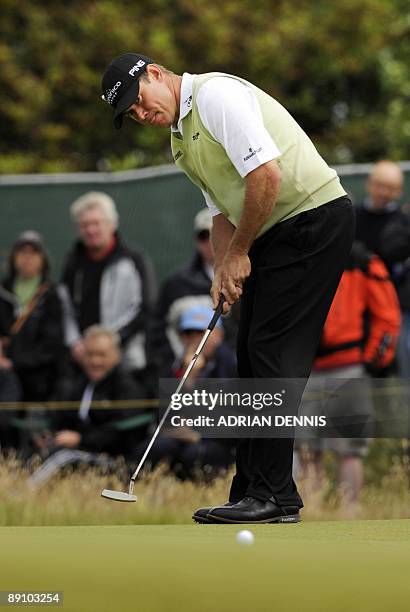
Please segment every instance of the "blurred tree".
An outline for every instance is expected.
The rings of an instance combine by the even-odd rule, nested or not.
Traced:
[[[71,0],[65,3],[29,0],[2,0],[0,7],[0,83],[3,96],[0,112],[0,173],[73,171],[105,168],[122,169],[170,161],[168,132],[131,128],[116,132],[110,120],[110,109],[100,100],[100,80],[103,69],[114,56],[129,50],[141,51],[176,71],[202,72],[216,70],[233,73],[248,79],[267,91],[285,105],[311,136],[330,162],[366,161],[384,157],[410,158],[410,119],[409,115],[410,79],[408,68],[410,22],[407,0],[346,0],[342,3],[330,3],[326,0],[257,0],[210,2],[206,0],[142,0],[137,3],[126,0]]]

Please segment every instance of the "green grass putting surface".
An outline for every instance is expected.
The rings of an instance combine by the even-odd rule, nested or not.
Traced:
[[[410,604],[410,519],[389,521],[306,522],[294,525],[274,525],[248,526],[256,537],[253,546],[240,546],[235,539],[240,526],[202,525],[181,525],[82,527],[0,527],[0,590],[64,591],[63,607],[35,606],[38,610],[61,610],[73,612],[240,612],[244,611],[341,612],[408,612]],[[24,609],[17,606],[5,609]]]

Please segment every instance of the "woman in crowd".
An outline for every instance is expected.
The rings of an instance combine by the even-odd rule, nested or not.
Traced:
[[[41,236],[35,231],[26,231],[19,235],[11,250],[7,277],[0,287],[0,370],[14,371],[20,381],[24,401],[45,401],[51,396],[57,376],[63,349],[62,315],[60,302],[56,289],[50,280],[49,271],[49,262]]]

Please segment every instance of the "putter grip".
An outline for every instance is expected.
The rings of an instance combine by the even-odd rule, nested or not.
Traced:
[[[217,308],[216,308],[213,316],[208,326],[208,330],[213,330],[216,324],[222,313],[223,309],[223,305],[225,301],[225,297],[221,294]]]

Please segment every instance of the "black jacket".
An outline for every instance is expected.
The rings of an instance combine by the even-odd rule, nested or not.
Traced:
[[[156,358],[158,367],[162,369],[173,362],[175,356],[167,335],[172,329],[176,330],[179,314],[185,303],[189,305],[185,298],[200,296],[210,297],[211,281],[204,268],[202,257],[197,251],[189,265],[178,270],[165,279],[160,289],[150,334],[150,346],[153,354]],[[178,309],[178,301],[182,306]]]
[[[0,337],[5,337],[9,339],[9,343],[6,349],[6,356],[12,361],[23,390],[23,400],[28,401],[34,400],[38,401],[47,400],[53,392],[55,382],[58,376],[63,349],[62,309],[60,300],[54,286],[50,283],[46,292],[41,295],[31,313],[17,333],[11,333],[11,327],[18,317],[20,308],[17,298],[12,290],[14,280],[10,277],[0,288]]]
[[[77,431],[81,434],[80,450],[97,453],[104,452],[114,455],[126,454],[130,447],[130,437],[134,443],[146,436],[146,429],[151,418],[139,418],[140,424],[132,425],[129,420],[142,416],[149,417],[149,413],[132,407],[133,401],[144,398],[145,393],[132,376],[121,367],[117,365],[105,378],[95,385],[92,400],[96,402],[105,401],[103,402],[127,401],[127,407],[112,408],[98,407],[90,408],[86,420],[82,420],[79,415],[79,407],[85,390],[89,382],[85,375],[81,374],[65,384],[57,399],[61,401],[78,402],[78,408],[67,410],[57,410],[53,418],[53,431],[59,431],[65,429]]]
[[[381,235],[381,254],[391,271],[392,277],[396,287],[400,303],[402,310],[410,312],[410,219],[406,215],[404,219],[397,220],[393,220],[386,226]]]
[[[356,235],[355,240],[364,244],[369,251],[378,255],[383,259],[383,246],[382,237],[384,229],[391,223],[407,223],[407,216],[397,207],[391,210],[376,211],[368,208],[362,203],[355,208],[356,218]]]
[[[410,218],[398,208],[390,211],[376,212],[367,209],[362,205],[356,209],[356,240],[361,242],[372,252],[378,255],[386,264],[396,288],[402,310],[410,311],[410,256]]]
[[[1,402],[11,402],[13,403],[21,401],[21,391],[20,386],[18,380],[13,371],[0,369],[0,413],[1,411]],[[13,414],[10,410],[9,415]]]

